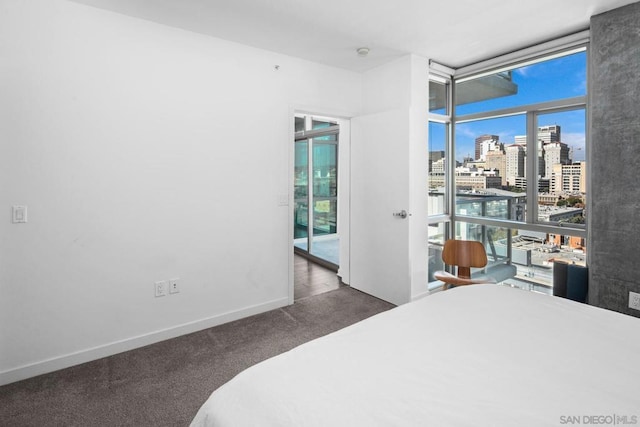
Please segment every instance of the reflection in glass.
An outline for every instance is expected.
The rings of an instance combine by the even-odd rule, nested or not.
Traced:
[[[437,114],[446,115],[447,113],[447,97],[448,89],[449,85],[444,83],[433,81],[429,81],[429,112]]]
[[[318,143],[314,138],[313,157],[313,191],[314,197],[337,197],[337,144],[324,144]]]
[[[337,243],[337,201],[334,198],[314,201],[314,223],[311,249],[310,253],[313,255],[331,262],[335,264],[339,264],[339,246]]]
[[[312,129],[318,129],[327,128],[333,126],[337,124],[335,121],[330,121],[318,120],[314,119],[313,121],[312,119]]]
[[[294,239],[303,238],[308,237],[308,205],[304,202],[296,201],[294,207]]]
[[[432,283],[435,279],[433,275],[436,271],[446,270],[442,258],[442,251],[444,243],[447,239],[447,231],[448,223],[442,222],[441,223],[429,224],[428,233],[428,281]]]
[[[311,254],[338,264],[338,251],[339,245],[335,244],[337,233],[337,144],[323,143],[314,137],[313,154],[313,204],[314,208],[313,217],[313,232],[311,250]]]
[[[447,125],[443,123],[429,122],[429,179],[428,186],[429,190],[428,215],[436,215],[445,213],[445,185],[444,185],[446,166],[445,150],[446,142],[446,133]]]
[[[294,194],[294,199],[306,198],[308,191],[307,189],[308,185],[308,141],[306,140],[295,141],[295,149]]]
[[[337,230],[337,202],[334,200],[318,200],[314,202],[314,235],[317,236],[329,234],[335,234]]]

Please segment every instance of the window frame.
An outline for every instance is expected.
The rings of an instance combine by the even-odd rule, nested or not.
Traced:
[[[588,159],[589,148],[588,121],[588,94],[580,96],[506,108],[473,113],[460,116],[455,116],[455,85],[459,80],[453,74],[451,83],[453,92],[451,126],[454,130],[457,124],[516,115],[526,115],[526,132],[528,140],[534,141],[538,130],[537,117],[542,114],[556,113],[585,109],[585,146],[587,182],[589,182],[590,166]],[[566,234],[583,238],[587,238],[587,227],[583,225],[548,222],[539,222],[538,217],[538,184],[537,179],[527,179],[526,195],[527,199],[527,214],[524,222],[458,214],[455,211],[455,188],[451,191],[454,196],[449,207],[450,217],[453,224],[458,221],[490,226],[500,226],[523,230],[544,232],[554,234]],[[529,59],[521,62],[517,61],[478,73],[478,76],[526,65],[537,63],[580,52],[585,52],[588,61],[588,41],[580,46],[576,46],[546,55],[539,56],[535,60]],[[537,144],[527,144],[525,168],[527,177],[537,176]],[[445,181],[450,180],[455,185],[455,171],[446,172]],[[451,152],[455,152],[455,138],[451,142],[452,148]],[[474,75],[466,76],[460,80],[469,81]]]
[[[456,223],[461,222],[475,224],[480,226],[506,228],[511,234],[513,230],[540,232],[550,235],[576,236],[585,240],[588,249],[588,229],[590,221],[585,225],[555,222],[541,222],[538,218],[538,179],[527,179],[526,195],[527,199],[527,214],[524,222],[505,219],[456,214],[455,129],[457,124],[476,120],[510,116],[520,114],[526,115],[526,132],[528,140],[537,141],[538,117],[543,114],[558,113],[568,111],[585,110],[585,127],[586,197],[589,197],[591,170],[589,155],[591,148],[589,128],[589,74],[588,70],[589,58],[589,30],[554,40],[500,57],[456,69],[449,68],[432,60],[429,67],[429,80],[440,83],[447,82],[448,92],[445,114],[439,114],[428,111],[428,122],[444,123],[447,127],[445,150],[446,162],[445,169],[445,214],[428,215],[428,225],[445,224],[446,237],[450,238],[455,235]],[[585,51],[587,68],[586,73],[586,94],[579,96],[473,113],[457,116],[455,109],[455,95],[457,83],[490,74],[523,66],[546,61]],[[526,177],[537,176],[537,143],[527,144]],[[509,239],[508,255],[510,264],[511,247]]]

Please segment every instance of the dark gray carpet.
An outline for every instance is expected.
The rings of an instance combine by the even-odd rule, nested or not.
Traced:
[[[201,405],[214,390],[249,366],[290,349],[305,342],[337,330],[380,312],[390,309],[392,305],[347,287],[343,287],[334,291],[300,300],[293,305],[174,339],[5,386],[0,387],[0,426],[187,426]]]

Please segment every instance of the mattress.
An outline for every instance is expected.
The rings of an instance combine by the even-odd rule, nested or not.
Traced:
[[[560,298],[498,285],[478,285],[457,288],[434,294],[375,316],[260,363],[244,371],[214,392],[200,409],[191,426],[297,426],[552,426],[578,424],[640,425],[640,319]]]

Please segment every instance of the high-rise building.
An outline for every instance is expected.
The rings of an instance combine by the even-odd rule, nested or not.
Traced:
[[[544,144],[555,142],[561,142],[561,125],[547,125],[538,127],[537,140],[539,141],[543,141]]]
[[[506,157],[506,178],[509,184],[513,185],[517,178],[524,177],[525,167],[525,147],[519,144],[513,144],[505,147]]]
[[[586,161],[581,161],[579,162],[567,165],[562,165],[563,191],[568,192],[575,192],[586,193]]]
[[[546,125],[538,127],[537,134],[537,140],[541,141],[545,144],[553,142],[557,142],[561,141],[561,125]],[[526,135],[516,135],[515,138],[515,144],[522,144],[526,145],[527,141]]]
[[[483,154],[482,150],[483,146],[483,142],[488,141],[493,141],[494,143],[498,143],[499,139],[499,135],[491,135],[485,134],[475,139],[475,158],[473,159],[481,159]]]
[[[545,167],[544,174],[545,178],[551,178],[553,171],[553,166],[558,164],[565,165],[569,164],[569,148],[567,144],[560,142],[552,142],[550,143],[545,143],[543,147],[544,149],[544,163]]]
[[[498,135],[486,135],[479,136],[475,141],[476,159],[484,159],[487,168],[499,170],[504,185],[514,185],[516,178],[526,178],[525,162],[527,149],[527,135],[521,135],[515,136],[515,143],[504,149],[504,164],[499,152],[496,152],[497,147],[501,147]],[[547,125],[538,127],[536,136],[537,166],[537,178],[549,183],[550,190],[554,192],[554,165],[567,165],[571,163],[570,150],[567,144],[561,142],[561,125]]]
[[[438,150],[434,151],[430,151],[429,154],[429,172],[433,171],[432,170],[432,166],[433,162],[436,162],[444,158],[445,154],[445,150]]]
[[[443,157],[431,163],[431,168],[430,172],[434,174],[444,174],[445,170],[445,161],[447,160]]]
[[[493,170],[497,170],[498,174],[501,178],[503,187],[507,185],[507,172],[506,167],[507,159],[503,144],[499,144],[494,150],[490,151],[486,154],[486,160],[485,165],[487,169]]]
[[[545,176],[546,167],[544,155],[543,143],[539,143],[537,149],[537,155],[538,159],[537,164],[538,172],[537,170],[537,175],[541,176]],[[515,144],[521,145],[525,151],[525,156],[526,158],[527,144],[527,135],[520,135],[515,137]],[[526,171],[525,173],[523,176],[526,176]]]
[[[550,192],[554,194],[565,194],[586,193],[586,161],[582,161],[571,164],[557,164],[553,165],[553,170],[551,178]]]
[[[563,178],[562,177],[562,164],[557,164],[552,166],[552,174],[550,178],[550,193],[553,194],[558,195],[563,192],[562,187]]]
[[[480,190],[492,188],[497,188],[498,190],[501,186],[501,181],[500,177],[488,175],[478,175],[462,173],[460,174],[456,173],[456,190]]]
[[[436,151],[431,151],[429,152],[429,156],[430,160],[435,161],[439,160],[445,157],[445,151],[443,150],[434,150]]]

